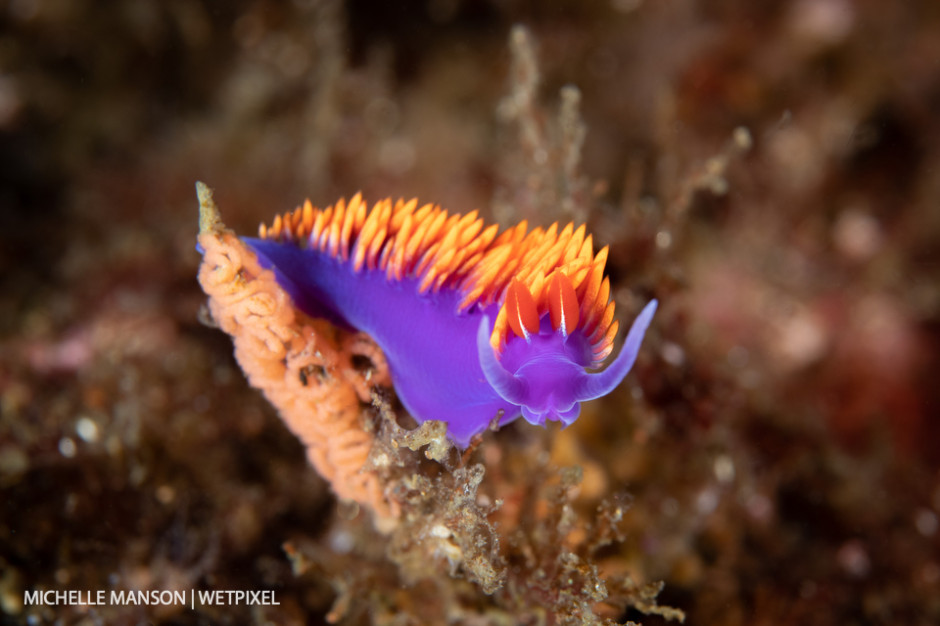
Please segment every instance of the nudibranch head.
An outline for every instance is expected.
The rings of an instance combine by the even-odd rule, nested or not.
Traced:
[[[608,279],[603,275],[609,249],[596,252],[584,225],[528,229],[526,221],[499,234],[496,225],[486,227],[475,211],[465,216],[451,215],[437,206],[409,201],[380,201],[369,211],[358,194],[347,203],[342,200],[321,211],[308,203],[260,228],[260,239],[247,240],[264,264],[271,266],[301,309],[370,334],[385,352],[400,400],[418,420],[439,419],[447,422],[452,439],[463,445],[500,415],[501,424],[520,416],[537,425],[553,419],[570,425],[579,415],[580,402],[603,396],[619,384],[632,366],[657,304],[653,301],[643,310],[631,329],[619,356],[604,371],[597,372],[612,351],[618,328]]]
[[[643,338],[657,306],[655,299],[645,307],[632,326],[620,354],[604,371],[595,373],[586,371],[585,367],[595,353],[586,337],[576,329],[573,333],[566,332],[561,312],[543,317],[538,323],[531,313],[519,313],[515,311],[518,302],[531,302],[531,294],[519,296],[511,292],[526,289],[517,285],[510,288],[509,315],[516,313],[525,343],[515,340],[508,343],[499,361],[487,340],[489,320],[485,316],[478,330],[477,343],[478,357],[488,383],[506,401],[520,407],[522,416],[532,424],[542,424],[547,420],[557,420],[568,426],[580,415],[580,402],[604,396],[618,386],[633,365]]]

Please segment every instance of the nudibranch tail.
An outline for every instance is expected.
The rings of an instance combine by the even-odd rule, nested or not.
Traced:
[[[369,210],[359,194],[321,210],[309,204],[276,217],[270,226],[260,226],[258,240],[248,240],[262,262],[275,269],[285,288],[305,311],[370,334],[385,352],[399,398],[417,420],[442,419],[448,422],[450,437],[463,445],[500,415],[501,424],[521,416],[538,425],[551,418],[569,424],[579,415],[579,402],[606,394],[620,382],[632,366],[641,340],[655,309],[655,301],[646,307],[631,329],[620,355],[605,371],[590,374],[611,354],[618,328],[609,280],[604,274],[609,248],[594,252],[593,238],[582,224],[530,229],[525,221],[500,233],[496,225],[486,226],[476,211],[463,216],[412,200],[380,200]]]

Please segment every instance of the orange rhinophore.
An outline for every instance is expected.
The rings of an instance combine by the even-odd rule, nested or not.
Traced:
[[[254,253],[221,223],[209,189],[199,183],[200,213],[200,234],[197,240],[204,253],[198,279],[209,300],[209,310],[221,329],[233,338],[236,359],[253,386],[259,389],[276,408],[290,430],[298,436],[306,447],[308,459],[340,498],[352,500],[373,510],[380,519],[391,520],[399,515],[399,504],[385,493],[383,480],[368,464],[375,436],[364,428],[360,401],[368,403],[371,386],[389,383],[388,369],[381,352],[365,334],[337,331],[321,320],[313,320],[295,308],[289,296],[278,284],[272,271],[261,268]],[[286,223],[276,219],[266,235],[275,236],[313,225],[313,210],[306,209]],[[325,237],[322,245],[342,254],[348,254],[343,237]],[[367,357],[374,366],[366,373],[358,371],[351,362],[356,355]],[[349,224],[358,219],[361,225],[362,214],[351,211],[344,216]],[[336,211],[337,219],[343,219],[343,211]]]
[[[539,317],[535,301],[528,289],[514,278],[508,285],[505,304],[508,322],[513,331],[516,335],[527,339],[533,334],[537,334],[539,330]]]

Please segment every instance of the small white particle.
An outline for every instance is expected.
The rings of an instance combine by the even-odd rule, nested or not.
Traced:
[[[715,511],[719,503],[719,497],[717,491],[711,488],[706,488],[700,492],[696,498],[696,507],[699,512],[704,515],[708,515]]]
[[[347,554],[354,548],[354,539],[351,533],[343,531],[337,531],[339,532],[334,532],[329,535],[329,545],[333,551],[339,554]]]
[[[655,240],[657,247],[664,250],[669,248],[672,242],[672,238],[671,234],[667,231],[660,231],[655,235]]]
[[[81,417],[76,424],[76,431],[79,437],[84,441],[88,443],[93,443],[97,441],[99,437],[99,430],[97,424],[91,419],[87,417]]]
[[[846,573],[855,578],[863,578],[869,573],[871,566],[871,562],[864,544],[858,540],[850,540],[843,544],[839,549],[836,556],[837,561]]]
[[[156,498],[161,504],[168,505],[174,501],[175,497],[175,491],[171,485],[161,485],[156,489],[155,494]]]
[[[752,136],[748,128],[742,126],[734,129],[733,134],[733,140],[737,148],[743,150],[747,150],[751,149],[753,142]]]
[[[833,228],[833,240],[838,251],[851,261],[865,261],[872,257],[882,245],[882,234],[880,225],[876,219],[859,209],[847,209],[840,214]]]
[[[447,538],[451,536],[451,531],[447,527],[442,524],[437,524],[430,529],[430,534],[435,537],[442,538]]]
[[[661,354],[664,360],[671,365],[678,366],[684,363],[685,357],[683,349],[677,344],[670,342],[665,342],[661,348]]]
[[[728,455],[720,455],[714,461],[713,466],[713,470],[717,480],[721,483],[726,484],[732,481],[735,475],[735,469],[733,460]]]
[[[75,443],[71,438],[67,437],[63,437],[59,442],[58,447],[59,451],[64,457],[69,458],[73,458],[76,454],[76,447]]]
[[[765,523],[769,521],[773,511],[773,505],[769,498],[760,493],[755,493],[747,499],[745,506],[749,515],[756,521]]]

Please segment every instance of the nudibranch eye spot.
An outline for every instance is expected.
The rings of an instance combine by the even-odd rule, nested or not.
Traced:
[[[605,370],[595,373],[612,351],[619,324],[615,319],[609,279],[603,276],[609,249],[593,252],[593,240],[582,224],[529,229],[525,221],[500,233],[495,225],[486,226],[476,211],[463,215],[451,214],[435,205],[402,200],[380,200],[370,210],[359,194],[322,210],[309,204],[274,218],[270,226],[260,226],[258,239],[245,239],[263,265],[273,269],[279,283],[303,312],[370,335],[385,354],[396,391],[405,408],[419,421],[435,419],[447,421],[449,436],[462,446],[499,416],[502,424],[521,416],[537,425],[553,419],[570,425],[580,413],[580,402],[605,395],[619,384],[631,367],[657,303],[648,304],[631,329],[618,357]]]

